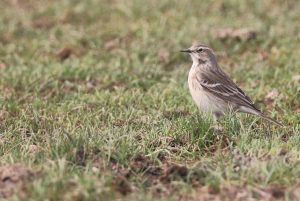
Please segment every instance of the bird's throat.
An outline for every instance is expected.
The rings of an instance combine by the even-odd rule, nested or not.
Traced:
[[[205,60],[199,59],[198,60],[198,64],[205,64],[207,62]]]

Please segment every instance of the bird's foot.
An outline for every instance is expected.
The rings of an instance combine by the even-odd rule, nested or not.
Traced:
[[[224,128],[221,123],[217,122],[216,122],[210,126],[210,128],[216,131],[223,131],[224,129]]]

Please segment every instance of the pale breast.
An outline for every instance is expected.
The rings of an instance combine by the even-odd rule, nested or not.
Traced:
[[[221,112],[223,113],[225,108],[223,104],[224,104],[224,102],[208,92],[204,90],[200,83],[196,80],[197,72],[198,74],[197,69],[196,69],[192,67],[189,73],[188,80],[188,84],[191,95],[194,101],[201,112],[209,112],[207,113]]]

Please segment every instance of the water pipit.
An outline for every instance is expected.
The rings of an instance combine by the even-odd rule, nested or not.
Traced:
[[[282,124],[264,114],[258,109],[256,107],[248,96],[220,69],[215,55],[212,49],[205,45],[201,44],[196,44],[187,49],[181,50],[181,52],[186,52],[191,56],[193,63],[188,76],[188,86],[193,99],[200,111],[212,115],[216,121],[226,113],[231,111],[247,113],[259,116],[260,117],[278,125],[283,126]]]

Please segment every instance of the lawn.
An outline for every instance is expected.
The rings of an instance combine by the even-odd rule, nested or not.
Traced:
[[[144,200],[259,200],[300,200],[300,42],[300,2],[295,0],[283,1],[243,1],[233,0],[221,1],[121,0],[117,1],[101,0],[38,0],[1,0],[0,7],[0,197],[10,200]],[[271,124],[254,116],[243,114],[229,114],[221,120],[222,130],[214,129],[212,120],[198,111],[189,93],[187,85],[187,74],[192,63],[189,56],[179,53],[180,49],[189,47],[195,41],[207,44],[214,49],[221,67],[253,100],[260,109],[284,124],[283,128]]]

